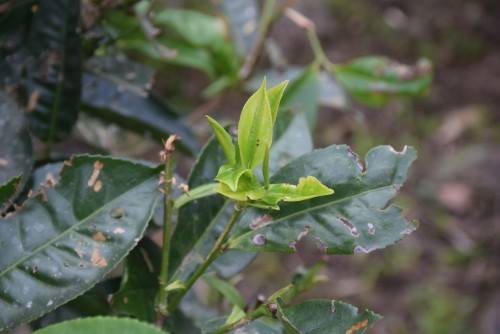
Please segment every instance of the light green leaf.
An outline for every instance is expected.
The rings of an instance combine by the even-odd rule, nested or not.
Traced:
[[[150,324],[141,322],[133,319],[109,317],[90,317],[88,318],[72,320],[53,325],[37,331],[33,334],[90,334],[88,333],[97,334],[165,334],[167,333]]]
[[[412,66],[404,65],[391,60],[385,57],[375,56],[368,56],[355,59],[346,64],[342,64],[335,66],[333,73],[344,88],[350,92],[352,96],[361,102],[374,107],[382,106],[395,96],[417,96],[422,94],[429,86],[432,80],[431,66],[428,60],[422,60]]]
[[[196,11],[183,9],[164,9],[156,14],[153,19],[153,21],[159,28],[164,28],[169,32],[173,32],[178,35],[184,40],[195,46],[210,46],[214,43],[218,43],[224,39],[225,28],[223,21],[214,17]]]
[[[331,195],[334,191],[321,183],[318,179],[312,176],[305,177],[300,177],[298,185],[293,185],[284,183],[280,184],[271,184],[261,201],[271,205],[275,205],[282,201],[293,202],[302,201],[313,198],[322,196]]]
[[[225,154],[229,164],[235,164],[236,162],[235,152],[235,148],[230,135],[216,120],[207,115],[206,117],[209,123],[213,130],[215,135]]]
[[[234,306],[232,310],[230,315],[227,318],[225,324],[229,324],[240,320],[245,317],[246,313],[239,307],[238,306]]]
[[[242,165],[252,170],[263,161],[266,149],[271,145],[272,139],[272,118],[269,101],[267,96],[266,81],[264,80],[261,86],[248,100],[243,107],[238,126],[238,142]]]
[[[264,187],[260,184],[254,175],[250,173],[247,173],[242,175],[239,179],[238,184],[238,188],[234,191],[224,183],[220,183],[216,188],[219,193],[225,196],[233,199],[237,201],[243,201],[256,200],[261,199],[265,195],[265,191]]]
[[[241,177],[245,176],[249,179],[252,179],[252,173],[250,169],[242,167],[237,165],[232,165],[226,164],[221,166],[215,179],[216,180],[225,185],[232,191],[235,192],[238,190],[239,182]],[[243,188],[239,189],[242,190]]]
[[[271,112],[273,124],[275,123],[280,104],[281,101],[286,88],[288,84],[288,81],[284,81],[279,84],[269,89],[268,89],[267,93],[268,95]]]
[[[217,183],[210,183],[195,188],[188,191],[184,193],[174,200],[174,205],[176,209],[181,207],[187,203],[201,198],[213,195],[217,193],[216,189]]]
[[[278,302],[278,312],[280,320],[284,323],[287,333],[300,334],[362,334],[372,323],[381,318],[381,316],[373,312],[366,310],[359,312],[357,308],[344,302],[321,299],[316,300],[309,300],[290,307],[284,307]]]
[[[211,287],[219,292],[230,302],[241,309],[245,308],[245,302],[243,298],[235,287],[228,282],[217,277],[213,275],[206,275],[202,277]]]
[[[366,157],[366,171],[347,145],[334,145],[324,149],[316,150],[297,159],[283,168],[272,178],[271,183],[292,182],[303,175],[312,175],[324,184],[336,190],[335,194],[295,203],[282,203],[279,211],[270,212],[248,211],[239,219],[244,223],[237,226],[232,237],[229,241],[229,248],[250,251],[263,251],[294,252],[297,241],[306,236],[314,239],[322,250],[329,254],[339,254],[366,253],[391,245],[415,230],[416,226],[412,223],[407,222],[401,214],[401,209],[388,204],[398,193],[406,178],[408,169],[416,157],[416,151],[410,147],[406,147],[399,153],[389,146],[379,146],[369,151]]]
[[[107,275],[137,243],[141,237],[152,215],[158,196],[157,185],[160,169],[125,160],[101,156],[84,156],[76,157],[67,163],[56,186],[43,188],[37,195],[27,200],[21,209],[5,218],[0,218],[0,242],[3,252],[0,258],[0,331],[36,318],[58,307],[88,290]]]

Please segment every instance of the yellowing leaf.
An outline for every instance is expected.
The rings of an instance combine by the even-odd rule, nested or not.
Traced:
[[[322,196],[330,195],[334,193],[334,191],[323,184],[316,178],[312,176],[305,177],[300,177],[298,185],[286,184],[271,184],[265,196],[261,200],[268,204],[275,205],[280,201],[296,202]]]
[[[209,123],[212,128],[217,139],[222,148],[227,159],[230,164],[235,164],[236,160],[235,155],[235,148],[233,144],[232,139],[229,133],[214,119],[207,115],[206,117]]]
[[[273,123],[269,101],[266,88],[266,81],[264,80],[261,86],[248,100],[243,107],[238,126],[238,144],[241,158],[241,162],[243,166],[250,169],[254,168],[263,161],[266,149],[270,146],[272,139],[272,127]]]

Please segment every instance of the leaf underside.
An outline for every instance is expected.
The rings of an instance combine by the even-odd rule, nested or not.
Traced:
[[[151,216],[158,196],[157,183],[159,170],[129,161],[99,156],[79,156],[69,161],[61,173],[61,179],[55,187],[44,187],[33,197],[25,202],[20,210],[0,220],[0,246],[3,251],[0,261],[0,330],[31,320],[50,311],[83,293],[94,285],[119,263],[140,239]]]

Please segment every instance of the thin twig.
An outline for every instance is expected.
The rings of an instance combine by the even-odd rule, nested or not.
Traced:
[[[288,0],[275,10],[276,0],[266,0],[264,3],[259,26],[258,36],[251,49],[240,71],[240,79],[245,80],[250,77],[254,70],[257,62],[262,53],[262,49],[269,33],[274,23],[288,7],[292,5],[297,0]]]
[[[222,254],[224,247],[223,247],[225,240],[236,223],[241,214],[243,209],[240,203],[236,201],[235,205],[234,210],[230,218],[223,231],[219,236],[214,245],[212,249],[203,262],[190,277],[184,284],[183,289],[178,292],[168,305],[168,311],[171,312],[175,310],[182,299],[187,292],[194,284],[198,279],[199,277],[203,275],[209,266],[214,262],[216,258]]]
[[[164,173],[162,177],[163,184],[164,200],[163,231],[163,241],[161,265],[159,280],[159,288],[156,307],[158,313],[157,316],[157,324],[163,323],[164,317],[168,314],[167,310],[168,300],[168,292],[166,288],[168,284],[168,275],[170,252],[170,240],[172,225],[172,216],[174,208],[174,202],[172,198],[172,190],[174,163],[173,153],[175,150],[174,142],[178,138],[176,135],[172,135],[165,141],[164,148],[160,153],[160,158],[164,163]]]
[[[319,65],[323,67],[328,71],[334,70],[335,65],[328,58],[322,46],[316,31],[316,26],[314,22],[299,12],[294,9],[290,8],[286,8],[285,12],[285,16],[298,26],[306,31],[307,37],[314,54],[315,60]]]

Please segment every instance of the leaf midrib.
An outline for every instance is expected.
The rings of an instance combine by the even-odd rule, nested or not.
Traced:
[[[295,212],[289,215],[280,218],[271,222],[267,225],[255,230],[248,231],[239,235],[235,237],[230,238],[227,242],[230,248],[232,248],[230,244],[235,241],[245,236],[254,232],[265,228],[271,225],[273,225],[285,220],[287,220],[305,213],[312,211],[318,210],[328,206],[337,204],[342,202],[348,200],[374,192],[384,190],[390,188],[394,186],[394,183],[389,185],[372,189],[342,198],[335,201],[327,202],[327,203],[311,207],[301,210]]]
[[[0,279],[6,274],[12,270],[16,268],[21,264],[32,257],[36,255],[46,248],[50,246],[56,242],[61,239],[69,233],[72,232],[84,224],[102,211],[109,206],[110,206],[132,191],[133,191],[143,185],[155,176],[152,176],[144,181],[129,189],[125,192],[116,197],[102,206],[97,210],[93,212],[83,219],[77,223],[73,225],[47,242],[33,250],[32,252],[16,261],[0,272]]]

